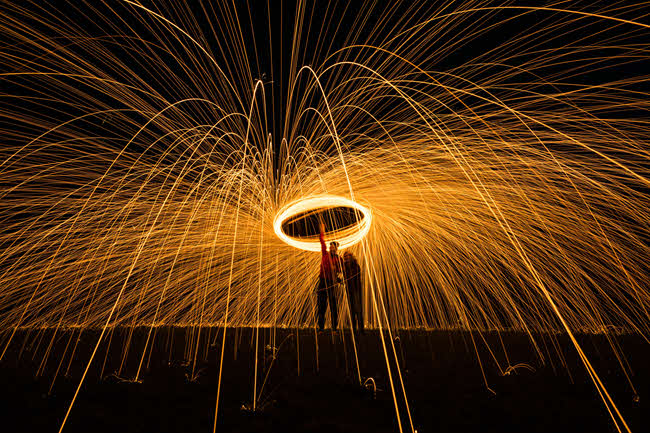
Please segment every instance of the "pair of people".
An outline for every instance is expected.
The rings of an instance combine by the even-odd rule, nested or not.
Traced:
[[[317,294],[318,326],[320,330],[324,329],[326,311],[329,302],[332,325],[332,329],[336,330],[338,326],[338,311],[336,297],[336,289],[344,280],[346,287],[353,329],[363,331],[361,275],[360,267],[354,255],[349,251],[344,254],[342,263],[338,253],[338,245],[336,241],[330,242],[330,247],[328,253],[324,235],[325,227],[322,221],[319,226],[319,236],[321,247],[321,261]]]

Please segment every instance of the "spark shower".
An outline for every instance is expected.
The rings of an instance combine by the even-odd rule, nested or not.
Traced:
[[[650,298],[648,287],[650,152],[648,113],[649,28],[647,7],[624,2],[593,6],[588,2],[550,2],[543,7],[484,1],[369,4],[297,3],[276,8],[261,1],[235,5],[218,2],[124,1],[53,5],[10,3],[1,5],[0,212],[0,319],[3,357],[17,330],[102,330],[100,340],[117,327],[208,326],[303,327],[314,325],[313,295],[319,260],[309,245],[297,250],[280,227],[286,211],[302,200],[349,200],[364,217],[343,242],[360,260],[367,282],[365,297],[368,325],[390,332],[390,328],[513,330],[532,333],[601,333],[634,332],[648,338]],[[619,431],[628,428],[578,344],[573,341]]]

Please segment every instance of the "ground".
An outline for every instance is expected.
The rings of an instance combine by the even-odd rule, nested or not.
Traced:
[[[385,335],[402,429],[411,432],[410,415],[415,431],[422,432],[614,432],[618,431],[566,335],[535,334],[543,359],[538,356],[527,335],[513,332],[401,331],[393,340],[408,403],[406,407],[389,335]],[[217,428],[218,432],[395,432],[400,430],[381,338],[376,329],[355,337],[361,375],[360,385],[350,331],[316,334],[313,329],[259,329],[257,392],[260,396],[253,412],[255,329],[243,328],[227,330]],[[134,381],[149,328],[117,329],[100,345],[63,432],[211,432],[213,428],[223,330],[202,327],[199,348],[187,342],[197,340],[198,328],[156,328],[151,355],[145,357],[138,382]],[[1,407],[3,423],[9,432],[57,432],[61,424],[100,331],[84,330],[69,369],[69,357],[79,331],[57,332],[33,331],[18,331],[0,365]],[[612,346],[604,335],[581,335],[578,339],[632,432],[650,431],[650,411],[646,408],[650,387],[650,345],[637,335],[618,335]],[[631,387],[611,347],[618,347],[630,369]],[[50,341],[54,341],[43,371],[39,371]],[[131,333],[130,348],[123,364],[123,348]],[[196,366],[186,360],[198,355]]]

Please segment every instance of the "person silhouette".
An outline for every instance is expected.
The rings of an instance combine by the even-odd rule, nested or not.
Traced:
[[[338,253],[338,242],[334,241],[330,242],[330,248],[328,253],[325,241],[325,224],[321,221],[319,225],[319,238],[321,246],[321,260],[319,278],[317,289],[318,328],[323,331],[325,322],[325,316],[329,302],[332,326],[332,330],[337,330],[338,322],[338,314],[336,296],[336,289],[341,281],[341,262]]]
[[[355,331],[360,331],[364,334],[363,307],[362,303],[363,295],[362,291],[361,268],[356,258],[352,252],[346,251],[343,256],[343,272],[351,318],[352,326]]]

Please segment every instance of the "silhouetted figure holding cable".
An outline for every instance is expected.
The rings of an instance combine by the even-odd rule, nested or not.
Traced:
[[[364,332],[362,297],[362,289],[361,270],[358,261],[350,251],[346,251],[343,256],[343,272],[347,293],[348,302],[350,310],[351,320],[353,329]]]
[[[340,282],[341,264],[339,256],[337,255],[338,247],[338,243],[334,241],[330,243],[330,249],[328,253],[324,235],[325,227],[322,221],[319,226],[320,231],[319,235],[322,255],[321,260],[319,279],[317,291],[318,326],[320,330],[324,330],[325,319],[325,315],[329,301],[330,310],[332,322],[332,329],[336,331],[338,323],[338,315],[336,297],[336,289]]]

